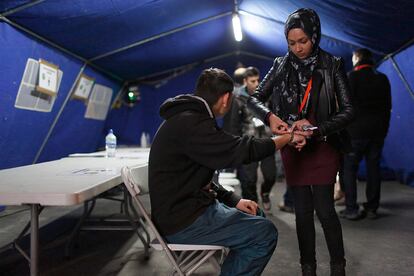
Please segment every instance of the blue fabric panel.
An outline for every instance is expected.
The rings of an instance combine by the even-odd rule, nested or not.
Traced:
[[[413,69],[414,61],[414,45],[412,45],[412,46],[402,51],[395,56],[394,59],[400,69],[402,73],[409,85],[412,91],[414,91],[414,67]]]
[[[87,105],[82,101],[73,99],[68,101],[39,159],[39,162],[47,161],[65,157],[72,153],[79,152],[92,152],[97,150],[100,145],[104,143],[103,138],[106,134],[107,131],[104,129],[105,121],[84,118]],[[83,73],[89,76],[95,78],[95,83],[107,86],[113,89],[113,99],[120,89],[121,84],[115,81],[113,81],[92,69],[87,67]]]
[[[0,56],[2,63],[0,70],[0,130],[0,146],[1,152],[0,165],[0,169],[30,164],[33,162],[35,156],[46,134],[66,96],[72,84],[81,65],[80,63],[54,49],[48,47],[43,44],[33,40],[29,37],[5,23],[0,22],[0,43],[1,47]],[[52,111],[48,113],[32,111],[14,108],[15,99],[17,94],[26,63],[28,58],[38,59],[42,58],[55,64],[64,72],[59,92]]]
[[[203,25],[184,30],[171,36],[164,37],[148,43],[97,61],[96,64],[108,69],[117,74],[123,76],[127,79],[132,79],[137,76],[146,75],[183,65],[199,61],[208,58],[234,51],[235,45],[231,23],[231,17],[229,16],[208,22]]]
[[[389,60],[381,64],[379,70],[387,75],[390,80],[392,92],[392,113],[390,127],[386,140],[383,153],[384,160],[387,166],[391,168],[396,172],[397,176],[401,182],[414,186],[414,157],[412,149],[412,142],[414,139],[414,131],[412,127],[414,124],[414,114],[412,111],[414,107],[414,102],[398,75],[390,61]],[[399,54],[403,56],[397,56],[398,60],[410,59],[406,54],[412,52],[412,49]],[[410,72],[410,76],[413,76],[411,67]]]
[[[28,3],[32,1],[28,0],[3,0],[1,1],[0,2],[0,13],[3,13]]]
[[[63,0],[54,1],[46,1],[40,4],[13,15],[11,19],[25,26],[86,58],[91,58],[147,38],[218,14],[232,10],[232,1],[210,0],[186,1],[188,0],[162,1],[108,0],[73,0],[69,1]]]

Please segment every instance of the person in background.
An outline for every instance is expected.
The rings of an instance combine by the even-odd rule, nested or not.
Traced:
[[[352,151],[348,153],[344,156],[344,168],[343,177],[345,189],[345,198],[346,208],[340,212],[340,216],[347,219],[354,220],[358,219],[366,215],[369,218],[376,218],[378,209],[380,202],[381,178],[380,171],[380,160],[385,138],[388,131],[390,120],[392,103],[391,98],[391,90],[388,78],[383,74],[374,69],[374,64],[371,52],[367,49],[362,48],[357,50],[353,53],[352,61],[354,66],[353,71],[348,76],[356,111],[356,116],[355,120],[348,128],[351,137]],[[360,161],[365,157],[367,170],[366,195],[366,201],[363,205],[364,211],[359,213],[359,206],[357,203],[357,174]]]
[[[296,228],[300,252],[300,261],[303,275],[316,275],[315,237],[314,210],[317,215],[322,226],[330,256],[330,271],[332,276],[340,276],[345,275],[345,257],[341,225],[334,207],[334,185],[342,156],[340,151],[346,149],[346,137],[341,132],[351,121],[353,117],[353,111],[348,84],[342,60],[326,52],[319,47],[321,35],[321,29],[319,17],[314,10],[302,8],[289,15],[285,24],[285,34],[289,50],[285,56],[276,57],[272,67],[248,102],[250,108],[254,110],[256,115],[269,125],[274,133],[285,131],[281,125],[280,120],[287,122],[293,130],[309,138],[305,147],[300,151],[290,147],[283,148],[281,152],[285,170],[286,182],[292,189],[294,200],[296,220]],[[270,110],[264,105],[270,98],[273,104]]]
[[[234,71],[233,76],[234,83],[233,98],[239,95],[245,88],[243,80],[244,80],[244,74],[246,70],[246,68],[241,65],[241,67],[239,67]],[[222,126],[223,130],[228,131],[226,132],[231,132],[231,126],[232,128],[231,121],[231,112],[227,112],[223,117],[223,124]],[[224,170],[227,171],[233,171],[236,169],[234,168],[228,168]],[[232,100],[230,108],[231,111],[234,104],[234,100]]]
[[[253,116],[252,112],[247,107],[247,101],[249,96],[254,93],[259,84],[260,72],[256,67],[249,67],[244,70],[243,81],[243,87],[234,98],[230,112],[228,113],[230,118],[229,121],[230,125],[227,131],[232,134],[237,136],[248,135],[260,138],[271,137],[272,134],[269,128],[261,121],[257,118]],[[276,165],[274,156],[269,156],[257,162],[253,162],[248,164],[244,164],[237,168],[237,176],[241,183],[242,197],[248,199],[258,202],[257,190],[258,170],[259,164],[263,177],[263,182],[261,185],[260,193],[262,201],[262,206],[265,211],[270,211],[271,205],[269,195],[272,188],[276,180]]]
[[[254,201],[243,199],[211,181],[215,170],[260,160],[268,156],[273,156],[276,150],[288,144],[300,150],[306,143],[305,138],[292,132],[273,138],[257,138],[249,136],[238,137],[227,133],[218,127],[216,118],[221,117],[228,111],[232,99],[233,81],[223,70],[213,68],[204,70],[198,77],[194,95],[182,95],[166,100],[160,108],[160,116],[165,119],[154,137],[149,156],[149,189],[152,219],[160,232],[168,242],[175,243],[221,245],[229,248],[230,250],[221,268],[221,275],[260,275],[271,257],[277,242],[277,229],[271,221],[256,215],[258,207]]]
[[[245,88],[244,80],[244,76],[246,71],[246,68],[244,67],[240,67],[235,70],[233,75],[234,85],[234,95],[239,95]]]

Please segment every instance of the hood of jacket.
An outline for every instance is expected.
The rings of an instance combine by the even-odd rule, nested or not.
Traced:
[[[165,121],[172,117],[180,113],[188,111],[192,111],[200,113],[206,113],[209,117],[214,118],[213,112],[212,111],[207,103],[203,98],[196,96],[188,94],[180,95],[173,98],[168,99],[161,105],[160,110],[160,115]]]

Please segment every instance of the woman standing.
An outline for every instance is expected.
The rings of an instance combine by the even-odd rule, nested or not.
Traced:
[[[331,275],[345,275],[345,265],[344,250],[341,226],[334,208],[334,186],[341,156],[340,151],[344,148],[346,137],[340,132],[352,120],[353,112],[349,97],[349,90],[342,60],[320,49],[319,44],[321,33],[319,18],[315,11],[308,9],[300,9],[289,15],[285,25],[285,34],[288,44],[288,51],[285,56],[276,58],[272,67],[254,94],[249,99],[249,107],[254,110],[257,116],[267,122],[274,133],[279,134],[289,131],[294,131],[309,138],[307,145],[300,151],[292,147],[286,147],[281,151],[285,170],[287,184],[291,187],[294,197],[297,233],[300,252],[300,260],[303,275],[316,275],[315,240],[314,209],[322,225],[331,260]],[[271,110],[267,109],[264,104],[270,97],[274,105]],[[318,129],[306,130],[308,126],[316,126]]]

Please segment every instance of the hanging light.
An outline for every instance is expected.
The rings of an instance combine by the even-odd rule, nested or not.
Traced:
[[[134,86],[129,86],[127,90],[125,92],[125,97],[124,102],[127,106],[132,107],[136,104],[141,100],[141,96],[140,94],[139,87],[136,85],[132,85]]]
[[[232,18],[232,22],[234,34],[235,40],[239,42],[243,39],[243,37],[239,15],[237,12],[234,12]]]

